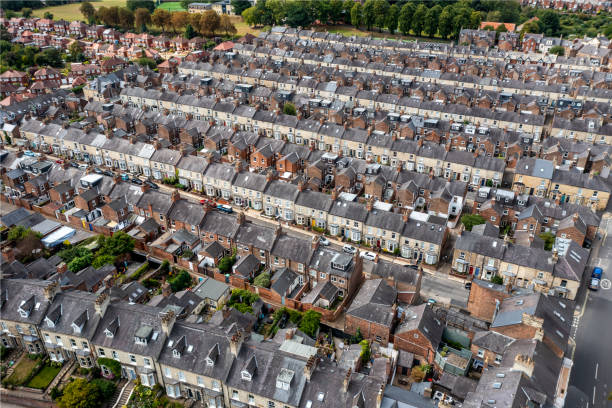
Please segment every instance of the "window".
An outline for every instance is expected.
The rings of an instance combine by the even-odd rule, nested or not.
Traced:
[[[129,358],[132,363],[136,363],[136,357],[133,355],[129,355]]]
[[[101,357],[105,357],[105,352],[103,348],[99,348],[98,353],[99,356]]]
[[[151,367],[151,363],[150,359],[146,358],[143,359],[144,363],[144,366],[147,367]]]
[[[116,351],[112,351],[112,358],[116,360],[119,360],[119,357],[117,352]]]
[[[220,391],[221,390],[221,386],[219,381],[215,380],[212,380],[212,390],[216,391]]]
[[[502,360],[502,356],[500,355],[496,355],[495,359],[495,363],[498,364],[500,364]]]
[[[275,408],[275,403],[272,401],[268,401],[268,408]]]
[[[56,343],[61,346],[63,346],[63,342],[60,336],[56,336]]]
[[[237,400],[239,400],[239,394],[237,390],[232,390],[232,399]]]
[[[74,339],[70,339],[71,347],[73,348],[77,348],[77,345],[75,340]]]
[[[479,349],[477,353],[478,357],[483,358],[484,356],[484,349]]]

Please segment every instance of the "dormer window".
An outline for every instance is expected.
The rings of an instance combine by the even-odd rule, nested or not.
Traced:
[[[176,358],[180,358],[181,356],[181,352],[176,349],[174,349],[173,352],[173,357]]]
[[[251,381],[252,379],[252,375],[248,372],[244,370],[242,371],[241,372],[241,379],[247,381]]]

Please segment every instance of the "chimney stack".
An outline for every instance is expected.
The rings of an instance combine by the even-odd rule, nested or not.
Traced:
[[[513,370],[516,371],[520,371],[530,378],[532,377],[534,369],[534,362],[532,358],[526,355],[521,354],[517,354],[514,359]]]
[[[343,380],[343,392],[347,392],[349,388],[351,375],[352,374],[352,370],[350,367]]]
[[[144,183],[140,186],[141,191],[144,193],[148,191],[149,189],[149,188],[148,184]]]
[[[174,190],[171,195],[171,200],[172,202],[176,202],[181,198],[179,192],[176,190]]]
[[[174,324],[176,320],[176,317],[174,311],[170,310],[160,316],[162,330],[165,335],[167,336],[170,334]]]
[[[236,173],[240,173],[242,169],[242,166],[241,159],[237,158],[234,164],[235,170]]]
[[[9,246],[6,247],[2,249],[2,253],[7,263],[11,263],[16,260],[15,259],[14,248]]]
[[[240,351],[243,341],[242,331],[238,330],[232,337],[230,341],[230,350],[231,354],[235,357],[237,357]]]
[[[245,221],[245,216],[243,212],[241,211],[239,211],[237,217],[237,221],[238,225],[242,225]]]
[[[310,356],[305,366],[304,367],[304,375],[306,379],[307,382],[310,382],[313,372],[315,371],[317,360],[315,356]]]
[[[45,298],[50,301],[53,301],[54,297],[60,292],[59,282],[57,281],[53,281],[46,286],[43,291],[44,293]]]
[[[110,297],[109,293],[106,289],[96,298],[94,306],[96,314],[99,314],[101,318],[104,317],[107,308],[110,303]]]
[[[370,197],[366,202],[366,210],[369,212],[373,210],[374,197]]]
[[[66,272],[67,270],[67,264],[64,262],[62,262],[56,266],[56,272],[61,275],[61,274]]]
[[[304,192],[304,183],[302,179],[301,178],[298,182],[297,187],[298,191],[302,192],[303,190]]]
[[[162,284],[161,289],[161,293],[163,297],[169,297],[172,293],[170,285],[167,281],[164,281]]]
[[[311,248],[314,252],[318,248],[319,242],[319,236],[317,235],[313,235],[311,241]]]

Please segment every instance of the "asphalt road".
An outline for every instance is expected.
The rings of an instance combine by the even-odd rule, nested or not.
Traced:
[[[585,287],[579,295],[578,300],[579,305],[584,305],[575,335],[576,346],[574,356],[574,362],[565,407],[570,408],[612,408],[612,401],[606,400],[612,389],[612,289],[601,289],[597,291],[590,291]],[[612,280],[612,220],[603,220],[602,229],[607,231],[600,247],[593,249],[587,272],[590,276],[593,266],[601,266],[604,271],[603,279]]]
[[[465,289],[464,283],[442,277],[438,275],[432,275],[424,272],[421,285],[421,298],[426,301],[430,298],[444,304],[466,308],[469,295],[469,290]]]

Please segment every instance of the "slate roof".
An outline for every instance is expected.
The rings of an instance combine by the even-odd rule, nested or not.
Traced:
[[[423,304],[418,306],[412,306],[405,309],[402,322],[398,326],[395,331],[395,335],[397,335],[414,330],[417,330],[426,337],[436,350],[442,338],[444,327],[440,321],[436,317],[431,307],[426,304]]]
[[[388,285],[384,279],[371,279],[365,281],[353,301],[347,312],[347,314],[363,320],[391,328],[395,314],[393,306],[397,297],[397,291],[392,287]]]
[[[275,229],[260,225],[251,222],[247,222],[239,226],[235,239],[238,245],[242,244],[245,245],[252,245],[256,248],[271,251],[273,247],[276,237]]]
[[[479,235],[473,232],[467,231],[463,231],[457,240],[455,246],[456,250],[472,252],[495,258],[502,259],[505,249],[503,240],[495,238]]]
[[[206,214],[200,228],[203,235],[210,233],[214,233],[226,238],[234,239],[240,227],[235,216],[217,211],[208,211]]]
[[[299,238],[285,234],[280,234],[276,240],[272,249],[271,254],[279,257],[288,259],[292,261],[306,265],[308,265],[313,253],[311,242],[310,240]]]

